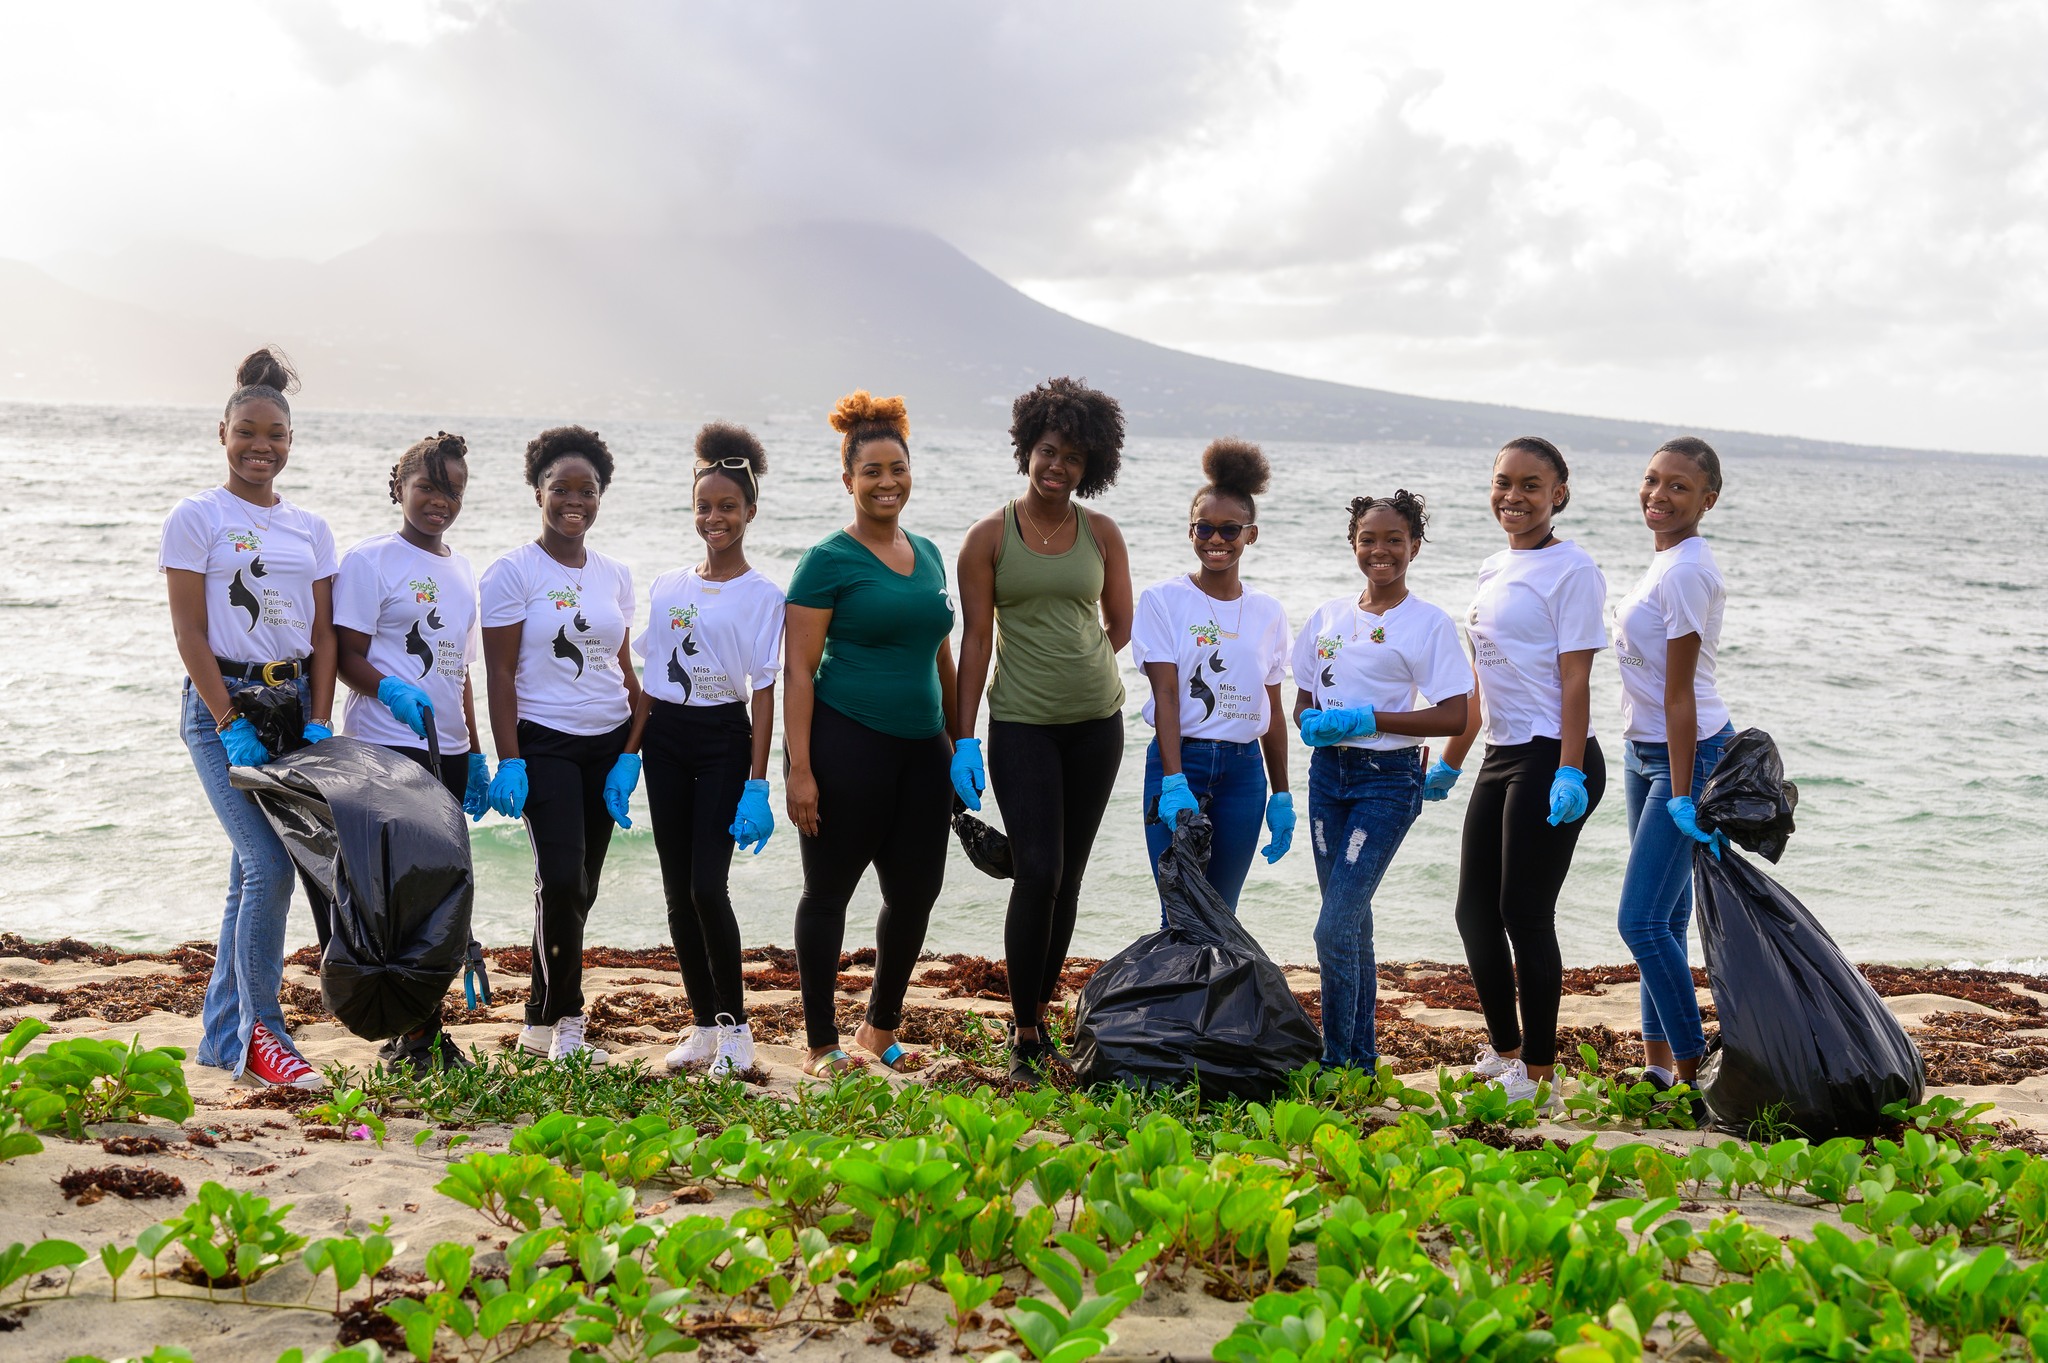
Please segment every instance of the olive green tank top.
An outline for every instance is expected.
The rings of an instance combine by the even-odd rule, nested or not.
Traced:
[[[1102,719],[1121,710],[1124,692],[1114,654],[1100,620],[1099,607],[1105,576],[1103,558],[1085,509],[1074,507],[1078,522],[1075,544],[1059,555],[1035,553],[1023,542],[1015,502],[1005,508],[1003,541],[993,576],[996,631],[994,676],[989,695],[989,714],[995,720],[1039,724],[1063,724]]]

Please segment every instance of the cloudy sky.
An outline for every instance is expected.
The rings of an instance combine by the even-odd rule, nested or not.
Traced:
[[[2036,408],[2048,382],[2048,8],[2036,4],[1370,5],[1324,0],[1245,5],[1200,0],[865,3],[471,0],[298,0],[294,3],[105,1],[0,8],[0,257],[36,261],[173,237],[267,255],[322,258],[392,231],[547,228],[599,233],[710,229],[815,217],[878,219],[931,229],[1048,304],[1153,341],[1318,377],[1444,397],[1895,444],[2048,453]]]

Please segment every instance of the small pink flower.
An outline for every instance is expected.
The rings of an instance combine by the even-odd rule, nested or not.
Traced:
[[[373,1134],[370,1128],[365,1124],[359,1124],[348,1129],[347,1134],[351,1139],[362,1140],[373,1140]]]

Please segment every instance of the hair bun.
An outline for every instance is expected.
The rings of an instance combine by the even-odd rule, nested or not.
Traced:
[[[864,426],[879,425],[887,428],[907,446],[909,431],[907,408],[903,396],[877,398],[863,388],[839,398],[830,418],[831,427],[844,436]]]
[[[297,392],[300,386],[299,378],[289,359],[278,346],[265,346],[245,357],[238,365],[236,375],[236,388],[268,387],[282,394]]]
[[[1220,492],[1246,499],[1262,494],[1268,489],[1271,473],[1270,462],[1257,444],[1234,438],[1214,440],[1203,452],[1203,469],[1213,487]]]

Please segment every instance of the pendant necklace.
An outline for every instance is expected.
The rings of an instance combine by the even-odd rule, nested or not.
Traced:
[[[1018,512],[1031,526],[1033,533],[1040,535],[1042,547],[1049,546],[1051,539],[1058,535],[1075,513],[1075,509],[1071,501],[1066,515],[1049,534],[1042,532],[1038,522],[1022,508],[1021,498],[1012,504]]]
[[[1238,595],[1233,599],[1238,607],[1231,626],[1227,631],[1218,623],[1219,633],[1225,638],[1234,639],[1238,637],[1238,627],[1241,623],[1244,606],[1245,590],[1240,582]],[[1224,600],[1213,597],[1201,588],[1200,584],[1191,577],[1190,581],[1212,604]],[[1216,613],[1212,608],[1212,616]]]

